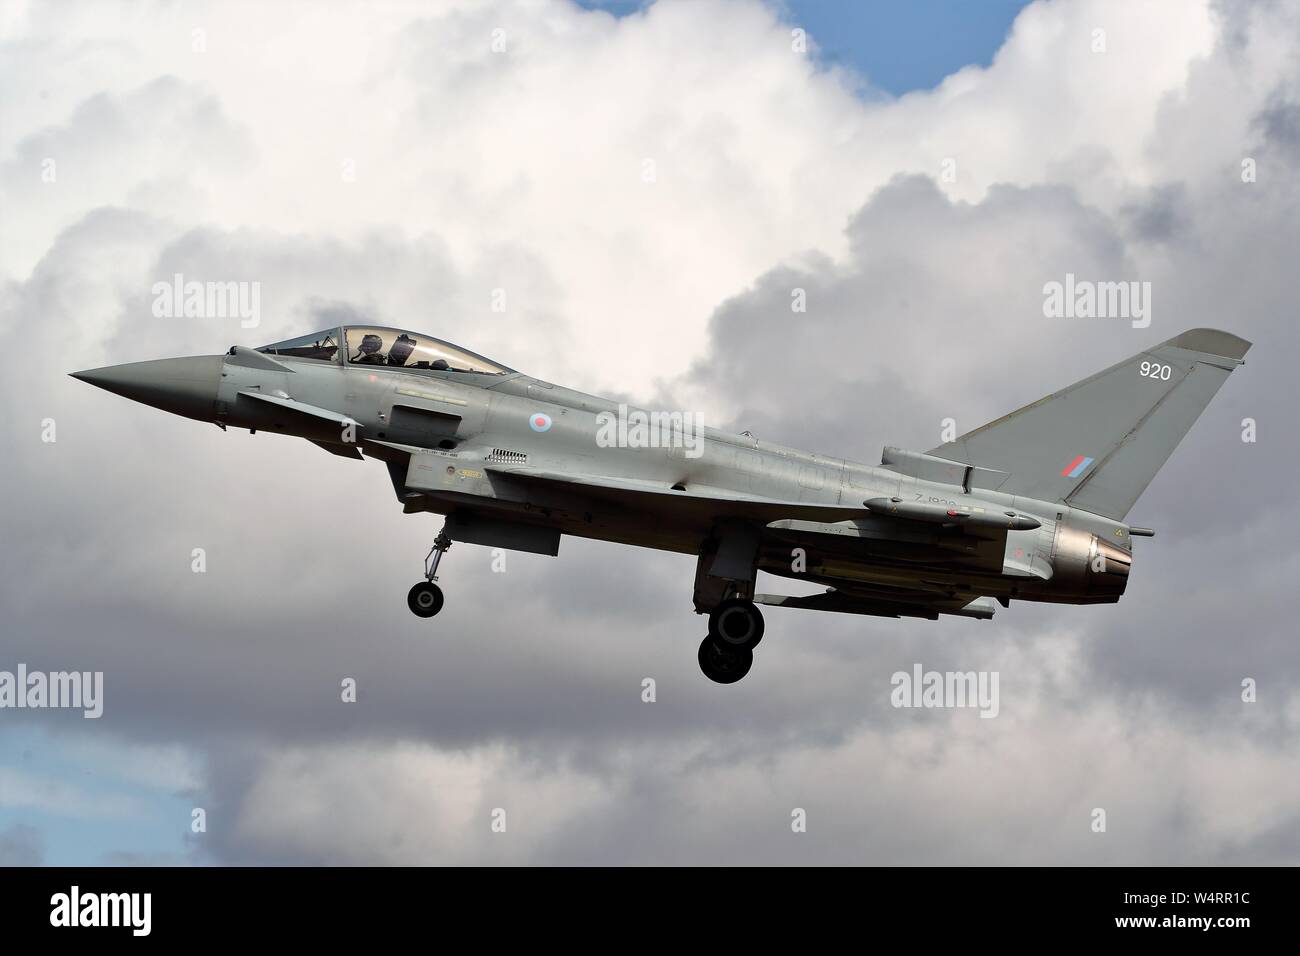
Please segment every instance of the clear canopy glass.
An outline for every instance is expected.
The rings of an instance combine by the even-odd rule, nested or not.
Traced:
[[[339,329],[331,329],[260,347],[257,351],[284,357],[319,360],[338,363],[339,357]]]
[[[403,368],[501,375],[513,371],[477,354],[429,336],[390,328],[353,326],[345,329],[348,361],[352,364],[377,365]]]
[[[341,329],[331,329],[260,347],[258,351],[283,357],[324,361],[338,363],[344,355],[349,364],[382,366],[390,368],[502,375],[514,371],[480,355],[424,334],[383,327],[354,326]]]

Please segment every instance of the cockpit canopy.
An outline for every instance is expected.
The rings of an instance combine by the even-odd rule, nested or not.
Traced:
[[[508,374],[513,370],[449,343],[423,334],[383,327],[352,326],[322,331],[261,347],[257,351],[282,357],[323,361],[339,364],[342,356],[351,365],[374,365],[392,368],[500,375]]]

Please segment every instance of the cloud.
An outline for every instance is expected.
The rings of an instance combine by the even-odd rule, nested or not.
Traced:
[[[917,863],[1031,863],[1046,859],[1092,864],[1285,863],[1291,850],[1275,842],[1293,827],[1300,753],[1242,741],[1239,727],[1189,726],[1150,700],[1131,704],[1082,695],[1072,682],[1087,678],[1080,639],[1053,635],[995,661],[1010,682],[1011,711],[989,722],[968,711],[935,715],[891,710],[866,723],[847,725],[835,741],[780,741],[759,732],[720,739],[711,728],[696,728],[667,742],[628,737],[594,764],[569,756],[540,769],[528,750],[511,752],[496,744],[447,753],[412,741],[359,746],[334,744],[266,756],[247,779],[230,772],[219,777],[242,794],[222,850],[236,860],[270,857],[300,863],[513,863],[540,860],[561,864],[858,863],[877,860]],[[888,682],[878,673],[863,680],[865,697],[882,697]],[[790,827],[794,810],[806,811],[808,832],[796,835]],[[1090,829],[1096,807],[1108,814],[1105,833]],[[492,813],[505,810],[507,830],[492,832]]]
[[[1288,422],[1297,233],[1295,11],[1280,5],[1037,3],[1025,10],[990,68],[961,70],[934,90],[893,99],[859,97],[857,79],[790,50],[788,24],[755,2],[661,2],[621,19],[556,1],[301,11],[235,4],[131,8],[109,17],[96,5],[6,12],[7,64],[35,81],[0,84],[0,326],[15,349],[4,380],[6,472],[0,595],[8,614],[3,656],[37,667],[105,670],[105,714],[92,730],[64,714],[25,714],[87,738],[78,761],[124,745],[140,778],[189,792],[209,810],[209,830],[173,853],[124,847],[115,860],[278,862],[1294,862],[1297,678],[1290,595],[1297,565],[1279,479],[1300,466]],[[1225,326],[1258,343],[1133,514],[1160,534],[1140,547],[1128,596],[1115,609],[1014,605],[991,622],[908,622],[773,610],[753,673],[733,688],[710,685],[694,667],[704,623],[690,609],[691,558],[565,538],[559,560],[512,553],[497,575],[484,548],[458,544],[443,567],[449,605],[434,622],[415,620],[401,604],[438,522],[402,516],[382,468],[332,459],[304,442],[216,431],[90,390],[64,373],[96,365],[270,342],[333,323],[354,315],[438,334],[531,373],[576,387],[696,408],[762,437],[871,462],[885,443],[926,450],[948,416],[964,431],[1193,325]],[[1002,671],[1002,716],[900,712],[888,706],[889,674],[919,661],[927,667]],[[1153,283],[1153,325],[1044,319],[1041,287],[1065,274]],[[261,282],[263,325],[153,318],[150,288],[175,275]],[[69,814],[85,809],[81,790],[26,774],[20,793],[59,793]],[[808,834],[790,833],[792,808],[808,809]],[[1108,834],[1087,827],[1096,806],[1108,808]],[[1260,441],[1239,440],[1244,417],[1258,420]],[[1240,701],[1245,677],[1259,680],[1258,703]],[[357,703],[340,700],[342,678],[357,679]],[[489,829],[495,807],[507,809],[507,833]],[[207,573],[191,572],[192,549],[205,549]],[[57,443],[40,441],[44,418],[57,422]],[[658,702],[641,702],[644,678],[656,680]]]

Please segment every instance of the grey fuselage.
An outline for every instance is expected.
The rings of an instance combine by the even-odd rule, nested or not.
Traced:
[[[1128,525],[1063,504],[1015,496],[963,482],[941,458],[887,449],[889,467],[868,465],[705,428],[698,447],[628,447],[599,441],[603,421],[629,411],[626,406],[514,372],[503,375],[354,365],[282,358],[272,363],[240,347],[222,358],[211,419],[221,425],[301,436],[346,457],[377,457],[387,462],[396,493],[407,511],[482,515],[523,532],[513,540],[529,551],[529,528],[695,555],[717,528],[717,508],[695,503],[730,497],[828,507],[762,523],[756,567],[776,575],[819,582],[860,598],[898,600],[910,595],[948,599],[952,614],[977,597],[1076,603],[1116,602],[1127,580],[1131,549]],[[881,499],[958,509],[970,503],[1036,519],[1038,528],[980,534],[943,522],[904,521],[862,511],[864,502]],[[603,495],[599,488],[530,481],[497,468],[515,462],[537,472],[637,481],[665,492],[629,503]],[[545,431],[533,427],[540,414],[550,420]]]

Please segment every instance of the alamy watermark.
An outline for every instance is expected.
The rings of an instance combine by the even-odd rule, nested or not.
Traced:
[[[596,442],[601,448],[681,448],[685,457],[693,459],[702,456],[704,448],[704,417],[698,413],[677,411],[669,412],[632,409],[621,402],[617,412],[603,411],[596,416],[598,427]]]
[[[954,672],[924,671],[921,663],[915,663],[911,672],[897,671],[891,677],[891,704],[896,708],[979,708],[981,718],[993,718],[999,714],[999,671],[982,671]]]
[[[151,291],[153,295],[152,314],[159,318],[201,318],[214,319],[239,318],[241,328],[250,329],[260,325],[260,281],[186,281],[183,274],[175,273],[170,281],[160,281],[153,284]]]
[[[99,718],[103,712],[103,672],[56,671],[52,672],[28,671],[27,665],[20,663],[16,672],[0,671],[0,709],[81,709],[85,718]]]
[[[1150,281],[1097,282],[1077,279],[1073,273],[1067,273],[1064,282],[1050,281],[1043,286],[1043,315],[1049,318],[1129,318],[1133,328],[1147,329],[1151,322],[1152,297]]]
[[[131,929],[133,935],[139,937],[150,935],[152,894],[148,892],[112,893],[82,892],[78,885],[72,885],[69,892],[52,894],[50,901],[51,909],[49,920],[52,927],[119,927]]]

